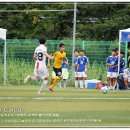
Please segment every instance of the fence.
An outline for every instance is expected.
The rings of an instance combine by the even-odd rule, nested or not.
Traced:
[[[33,71],[34,65],[33,56],[35,48],[38,46],[38,40],[34,39],[33,40],[27,39],[7,39],[7,53],[6,51],[7,57],[7,83],[12,84],[23,84],[23,80],[25,76],[29,74],[33,75]],[[88,74],[88,79],[99,79],[104,81],[107,69],[107,67],[105,63],[106,58],[111,54],[111,50],[116,47],[118,47],[118,42],[108,41],[87,41],[77,40],[76,43],[76,49],[81,50],[79,49],[84,49],[86,53],[86,55],[89,59]],[[48,49],[48,53],[52,53],[58,50],[58,44],[62,42],[63,43],[67,46],[66,47],[67,56],[69,60],[69,65],[70,77],[68,82],[71,86],[73,82],[72,73],[72,45],[73,41],[71,40],[47,40],[47,44],[46,45]],[[0,83],[2,84],[4,79],[3,78],[3,67],[4,67],[3,63],[4,59],[3,61],[4,42],[2,41],[0,41]],[[51,75],[52,68],[53,67],[49,68],[50,74]],[[125,47],[123,44],[122,47],[123,51],[125,48]]]

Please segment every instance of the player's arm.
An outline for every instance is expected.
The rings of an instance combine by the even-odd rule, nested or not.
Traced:
[[[37,53],[35,48],[33,59],[34,59],[35,62],[37,58]]]
[[[62,61],[66,64],[67,63],[66,60],[67,56],[66,58],[66,53],[65,53],[62,59]]]
[[[68,66],[68,62],[66,58],[63,58],[63,63],[67,64]]]
[[[35,53],[33,57],[33,58],[35,62],[37,57]]]
[[[48,62],[47,66],[50,67],[50,60],[56,58],[52,55],[54,54],[50,54],[51,58],[48,58]]]
[[[42,53],[48,58],[48,62],[47,66],[50,67],[50,59],[52,59],[54,58],[50,55],[46,52],[46,51]]]
[[[47,58],[52,59],[54,58],[50,55],[45,51],[45,52],[42,53],[47,57]]]
[[[107,66],[112,67],[112,64],[109,63],[109,56],[106,60],[106,62]]]
[[[77,65],[76,71],[76,75],[77,73],[79,68],[79,64],[77,62],[76,67]]]
[[[78,60],[76,64],[77,68],[76,69],[76,74],[78,71],[80,62],[78,58]]]
[[[85,70],[86,73],[87,71],[87,69],[89,62],[88,58],[86,58]]]

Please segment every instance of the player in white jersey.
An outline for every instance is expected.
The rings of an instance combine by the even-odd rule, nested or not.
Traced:
[[[34,72],[34,76],[32,76],[28,75],[24,80],[24,84],[25,83],[29,80],[38,81],[41,79],[43,80],[43,82],[38,92],[38,94],[41,94],[46,86],[48,81],[48,77],[49,75],[48,70],[46,64],[46,57],[52,59],[52,58],[47,52],[47,47],[45,46],[46,40],[43,38],[42,37],[39,41],[40,45],[35,49],[34,56],[35,65]]]

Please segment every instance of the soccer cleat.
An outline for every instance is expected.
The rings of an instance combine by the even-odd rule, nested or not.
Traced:
[[[43,92],[38,91],[38,95],[45,95],[45,93]]]
[[[48,88],[49,91],[54,92],[54,90],[52,88]]]
[[[27,82],[31,76],[29,74],[24,80],[24,84],[27,83]]]
[[[38,93],[38,95],[41,95],[42,94],[39,90]]]

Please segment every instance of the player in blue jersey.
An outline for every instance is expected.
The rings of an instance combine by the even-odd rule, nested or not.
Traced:
[[[80,88],[84,88],[83,82],[83,80],[86,87],[87,82],[87,73],[86,75],[87,69],[88,59],[85,55],[85,54],[84,50],[80,50],[79,54],[81,55],[79,56],[78,60],[77,73],[76,73],[78,76],[80,84]]]
[[[75,50],[74,55],[74,59],[73,64],[75,71],[75,75],[74,73],[75,79],[75,88],[78,88],[78,83],[79,85],[78,80],[78,75],[76,74],[77,68],[78,59],[79,55],[79,51],[77,50]]]
[[[120,74],[124,75],[123,74],[123,72],[125,68],[125,63],[124,52],[122,50],[120,53]]]
[[[106,62],[108,66],[107,79],[107,83],[110,88],[111,89],[115,89],[116,83],[116,81],[118,69],[117,65],[118,67],[118,57],[116,55],[116,51],[114,48],[112,51],[112,55],[107,58],[106,61]]]
[[[63,78],[59,83],[59,87],[62,88],[62,81],[64,81],[64,88],[66,88],[67,84],[67,80],[69,77],[68,66],[69,68],[68,63],[68,58],[66,56],[66,58],[62,63],[62,74]]]

